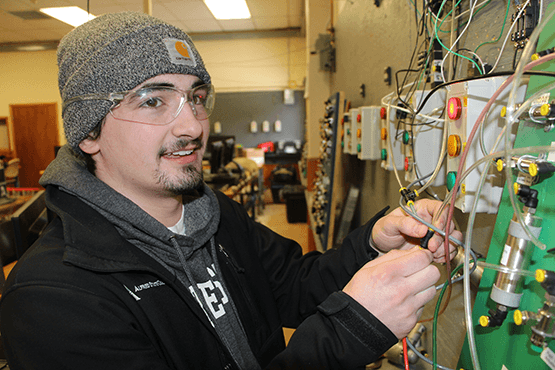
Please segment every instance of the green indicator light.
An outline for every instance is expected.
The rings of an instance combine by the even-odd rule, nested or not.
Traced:
[[[456,171],[452,171],[447,174],[446,182],[447,188],[450,192],[452,190],[455,185],[457,173]]]
[[[360,152],[361,152],[361,144],[358,144],[357,147],[357,151]]]
[[[341,143],[341,147],[344,148],[344,144],[345,145],[343,140]]]
[[[403,142],[404,144],[408,144],[410,140],[410,133],[408,131],[404,131],[403,136]]]
[[[381,154],[381,159],[383,160],[387,160],[387,151],[386,149],[382,149]]]

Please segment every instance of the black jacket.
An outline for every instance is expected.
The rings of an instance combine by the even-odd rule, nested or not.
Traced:
[[[181,283],[162,266],[121,237],[111,223],[77,198],[52,186],[47,186],[47,205],[58,215],[35,244],[18,263],[8,278],[0,305],[0,328],[10,369],[118,369],[235,369],[227,351],[199,305]],[[341,248],[324,253],[312,252],[304,255],[297,244],[252,221],[240,206],[220,193],[216,193],[221,207],[221,221],[216,236],[218,258],[224,279],[237,308],[253,352],[264,369],[355,369],[374,361],[398,340],[390,330],[350,297],[340,291],[355,271],[375,255],[368,244],[371,227],[379,215],[347,237]],[[283,326],[297,328],[286,349],[282,330]]]

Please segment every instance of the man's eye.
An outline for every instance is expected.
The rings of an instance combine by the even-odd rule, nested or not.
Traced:
[[[193,96],[193,103],[197,105],[204,104],[204,103],[206,99],[206,95],[204,94],[200,94],[198,93]]]
[[[159,98],[155,98],[151,97],[142,102],[140,106],[142,107],[151,108],[155,108],[160,106],[161,104],[162,106],[162,102]]]

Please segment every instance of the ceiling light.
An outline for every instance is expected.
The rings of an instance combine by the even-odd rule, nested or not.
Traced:
[[[61,7],[45,8],[41,8],[40,11],[48,15],[61,21],[76,27],[90,20],[95,18],[95,16],[76,6],[72,6],[68,7]]]
[[[251,18],[250,12],[248,8],[245,0],[203,0],[216,19],[222,20],[229,19],[246,19]]]

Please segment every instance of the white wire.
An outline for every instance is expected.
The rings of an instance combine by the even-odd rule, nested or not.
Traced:
[[[475,0],[470,9],[471,11],[470,15],[468,18],[468,22],[466,22],[466,25],[459,35],[455,41],[447,51],[448,51],[447,55],[449,55],[449,53],[453,54],[453,49],[457,43],[461,38],[464,34],[470,25],[471,20],[472,22],[472,18],[474,15],[474,9],[478,0]],[[442,71],[443,69],[443,63],[442,65]],[[443,81],[447,81],[444,78]],[[436,28],[437,26],[437,21],[436,23]]]
[[[458,15],[453,18],[457,19],[463,16],[471,10],[467,10],[463,12],[462,12]],[[485,4],[489,2],[491,0],[487,0],[475,6],[480,6]],[[507,0],[509,1],[511,0]]]
[[[530,1],[531,0],[527,0],[526,2],[519,12],[512,24],[507,34],[503,43],[497,59],[490,73],[492,73],[496,68],[497,67],[502,55],[505,48],[507,42],[510,37],[512,30],[520,18],[526,7]]]

